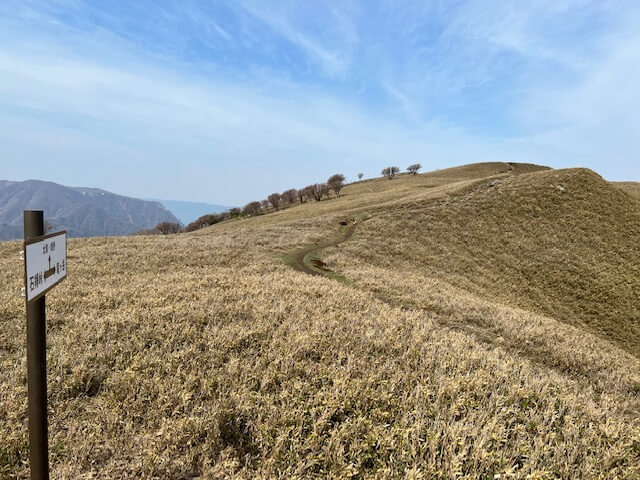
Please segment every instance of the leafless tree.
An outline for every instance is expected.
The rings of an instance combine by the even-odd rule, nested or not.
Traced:
[[[297,197],[298,193],[299,192],[295,189],[288,189],[282,193],[282,196],[287,203],[294,203]]]
[[[160,234],[164,235],[180,233],[182,230],[182,226],[178,223],[172,222],[163,222],[158,224],[155,228]]]
[[[329,190],[326,184],[319,184],[317,183],[304,188],[306,189],[307,195],[313,197],[316,201],[320,201],[324,195],[328,195]]]
[[[413,164],[408,167],[407,170],[411,175],[416,175],[418,171],[422,168],[421,164],[417,163],[415,164]]]
[[[383,169],[381,173],[385,177],[390,180],[394,178],[396,174],[398,174],[400,171],[399,167],[395,166],[391,166]]]
[[[282,196],[278,193],[271,193],[273,194],[269,195],[267,199],[272,206],[273,206],[275,210],[279,210],[279,208],[282,202]]]
[[[232,218],[236,217],[240,215],[241,210],[237,208],[232,208],[232,209],[218,213],[208,214],[202,216],[197,219],[186,226],[183,231],[188,232],[194,231],[215,224],[219,223]]]
[[[345,176],[342,174],[333,174],[328,180],[326,185],[327,185],[329,189],[333,190],[338,197],[340,194],[340,190],[344,187],[345,183]]]
[[[254,201],[251,202],[244,206],[243,210],[243,214],[245,215],[252,216],[256,216],[260,214],[261,208],[260,202]]]
[[[308,192],[305,187],[301,189],[297,190],[297,197],[300,202],[300,203],[304,203],[305,200],[308,196]]]
[[[268,210],[270,206],[270,203],[268,199],[263,199],[265,200],[260,201],[261,208],[264,210]]]
[[[315,187],[314,185],[311,185],[304,187],[301,191],[304,193],[305,199],[309,199],[314,198],[314,193]]]
[[[358,173],[358,175],[357,175],[359,180],[361,180],[363,178],[364,174],[362,173]]]
[[[187,225],[184,229],[184,231],[189,232],[201,229],[214,224],[219,223],[228,219],[231,218],[231,211],[225,211],[220,213],[208,214],[204,215]]]

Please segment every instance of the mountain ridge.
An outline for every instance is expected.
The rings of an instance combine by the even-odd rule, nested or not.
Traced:
[[[177,218],[159,202],[152,202],[113,193],[102,189],[90,187],[70,187],[48,181],[36,180],[16,181],[0,180],[0,240],[8,240],[22,237],[23,210],[44,210],[45,220],[54,225],[56,229],[66,229],[70,237],[80,237],[126,235],[154,226],[163,221],[178,222]]]

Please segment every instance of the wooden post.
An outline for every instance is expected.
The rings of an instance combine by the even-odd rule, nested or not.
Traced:
[[[26,303],[27,331],[27,366],[28,388],[29,444],[30,472],[31,480],[49,480],[48,445],[46,356],[46,326],[45,295]],[[44,235],[43,211],[24,211],[24,237],[25,241],[31,238]]]

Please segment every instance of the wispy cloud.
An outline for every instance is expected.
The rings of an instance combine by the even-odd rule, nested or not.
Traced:
[[[302,52],[313,62],[321,67],[324,72],[330,76],[343,75],[350,69],[353,53],[358,41],[358,36],[354,25],[340,8],[344,7],[317,8],[313,4],[287,1],[269,5],[258,1],[245,0],[236,3],[242,10],[265,25],[277,35],[285,39]]]
[[[436,2],[344,2],[337,5],[284,2],[273,5],[250,1],[217,5],[194,0],[98,4],[81,0],[7,1],[0,6],[0,156],[6,177],[43,177],[65,183],[93,185],[150,198],[169,191],[173,197],[239,204],[279,189],[315,181],[332,172],[376,174],[384,164],[419,161],[428,168],[473,161],[532,161],[558,166],[587,165],[612,178],[640,179],[640,167],[634,155],[640,146],[640,96],[634,82],[640,72],[635,60],[640,49],[640,13],[633,3],[579,0],[515,2],[482,1]]]

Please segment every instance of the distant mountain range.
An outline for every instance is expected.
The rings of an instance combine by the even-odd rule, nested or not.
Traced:
[[[154,199],[148,199],[154,201],[159,202],[174,214],[180,221],[185,226],[192,222],[203,215],[225,211],[233,207],[198,202],[180,201]]]
[[[69,236],[102,236],[125,235],[153,227],[162,221],[178,222],[178,218],[160,202],[143,200],[114,194],[100,189],[64,186],[51,182],[32,180],[19,182],[0,180],[0,240],[20,239],[23,235],[23,210],[43,210],[46,221],[54,224],[56,230],[67,229]]]

